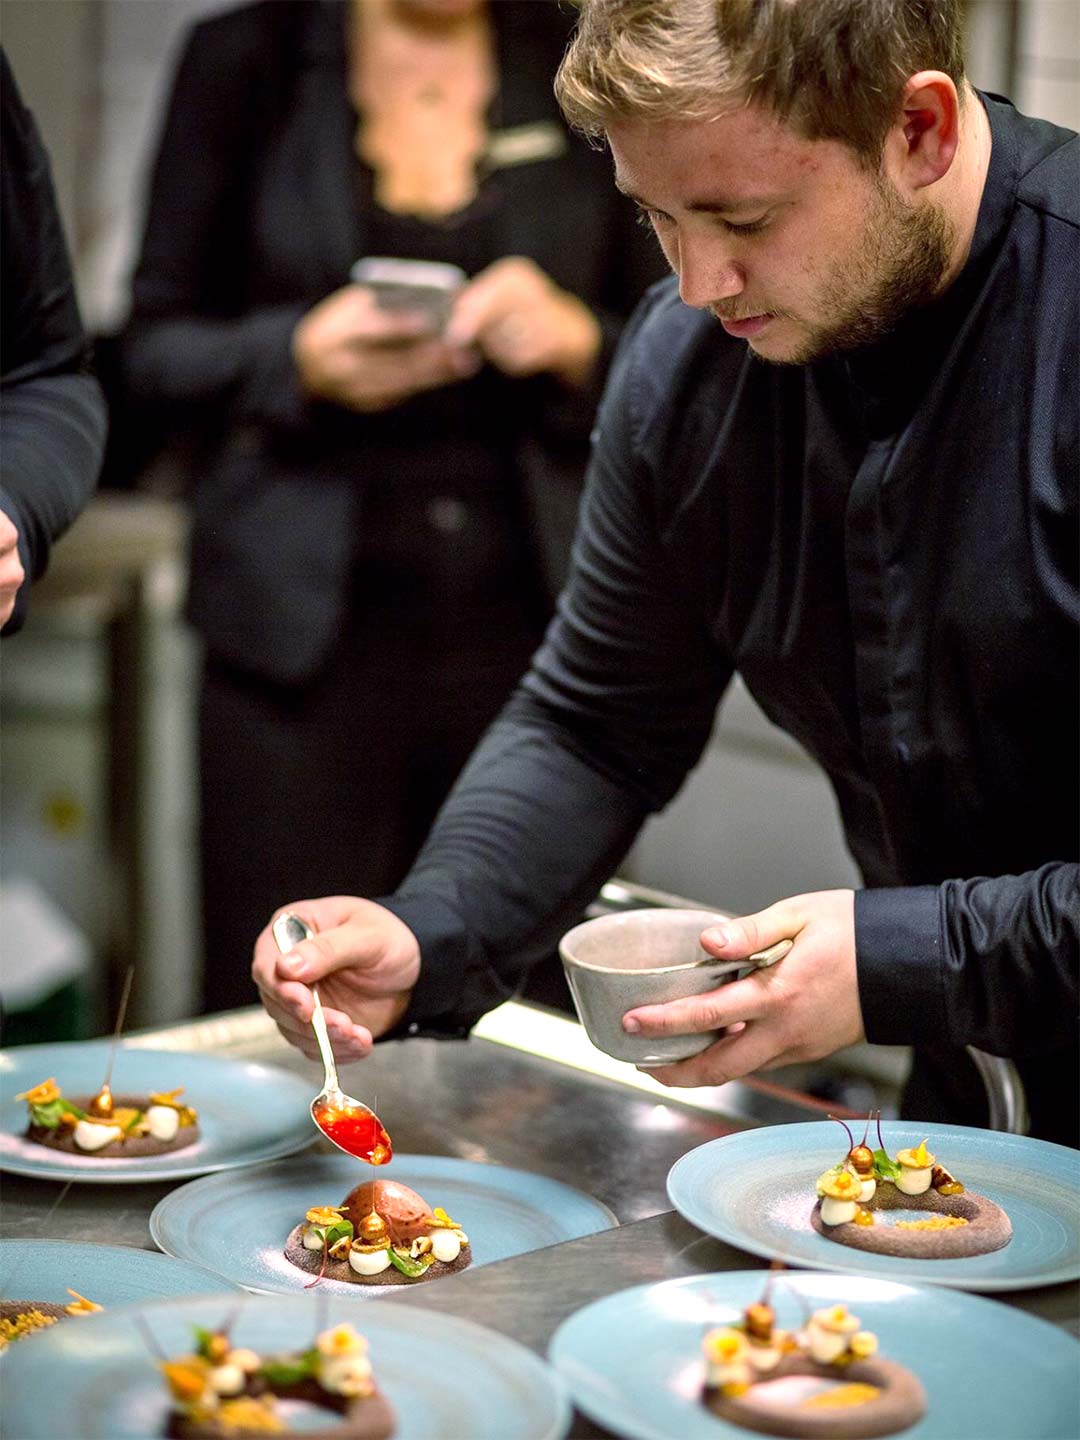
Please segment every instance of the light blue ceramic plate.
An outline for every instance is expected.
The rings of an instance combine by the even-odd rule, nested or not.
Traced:
[[[52,1076],[67,1095],[95,1094],[104,1079],[110,1048],[108,1040],[19,1047],[0,1052],[0,1169],[34,1178],[99,1183],[123,1183],[179,1179],[287,1156],[311,1143],[319,1135],[310,1116],[311,1082],[269,1065],[180,1051],[156,1051],[121,1045],[113,1070],[112,1087],[115,1093],[161,1091],[184,1087],[184,1100],[198,1110],[201,1136],[194,1145],[168,1155],[126,1158],[62,1154],[26,1140],[27,1108],[13,1097]]]
[[[0,1240],[0,1295],[5,1299],[27,1299],[63,1304],[70,1303],[69,1287],[109,1310],[117,1306],[165,1298],[203,1295],[218,1288],[235,1288],[205,1268],[134,1246],[105,1245],[87,1241],[39,1240]]]
[[[136,1314],[167,1355],[190,1352],[193,1324],[214,1328],[235,1315],[231,1333],[235,1343],[265,1353],[306,1348],[320,1328],[356,1318],[355,1306],[329,1294],[320,1301],[306,1296],[247,1297],[237,1314],[235,1298],[215,1297],[136,1307],[98,1318],[92,1326],[58,1325],[29,1343],[14,1347],[4,1366],[4,1433],[27,1440],[131,1440],[164,1435],[168,1394],[135,1318]],[[520,1345],[468,1321],[389,1303],[365,1308],[360,1329],[368,1340],[375,1378],[397,1414],[396,1440],[557,1440],[567,1431],[571,1410],[560,1381],[541,1359]]]
[[[802,1294],[813,1308],[844,1302],[879,1339],[881,1355],[916,1372],[927,1393],[927,1412],[917,1425],[903,1432],[904,1440],[1074,1440],[1080,1432],[1080,1404],[1076,1383],[1080,1349],[1071,1337],[1042,1321],[992,1300],[943,1289],[928,1290],[879,1279],[806,1273],[784,1274],[783,1284]],[[624,1290],[586,1306],[567,1319],[554,1335],[548,1354],[579,1407],[593,1419],[629,1440],[747,1440],[752,1432],[725,1423],[706,1410],[699,1399],[703,1376],[700,1346],[705,1327],[736,1319],[745,1305],[761,1297],[768,1271],[740,1271],[696,1276]],[[780,1326],[796,1329],[804,1313],[794,1296],[777,1287],[772,1298]]]
[[[152,1238],[166,1253],[202,1264],[253,1291],[302,1291],[312,1278],[286,1260],[283,1248],[288,1235],[313,1205],[340,1203],[356,1184],[374,1178],[394,1179],[416,1190],[430,1205],[444,1208],[469,1236],[473,1265],[480,1265],[601,1231],[618,1223],[612,1213],[597,1200],[556,1181],[519,1170],[454,1158],[400,1154],[377,1171],[344,1155],[315,1153],[234,1175],[209,1177],[179,1188],[160,1201],[149,1219]],[[394,1290],[324,1280],[319,1287],[355,1297],[393,1297]]]
[[[1009,1214],[1014,1233],[1007,1247],[990,1254],[954,1260],[917,1260],[857,1251],[821,1236],[810,1226],[817,1176],[844,1157],[848,1144],[840,1126],[830,1122],[802,1123],[750,1130],[711,1141],[681,1157],[670,1171],[666,1188],[675,1208],[700,1229],[745,1250],[805,1267],[986,1291],[1027,1288],[1073,1280],[1080,1274],[1080,1153],[1045,1141],[981,1129],[892,1121],[882,1128],[889,1154],[927,1138],[932,1153],[968,1189],[994,1200]]]

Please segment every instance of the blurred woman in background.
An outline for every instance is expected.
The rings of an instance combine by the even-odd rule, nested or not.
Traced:
[[[566,131],[551,90],[571,21],[547,0],[262,0],[199,23],[180,62],[152,181],[148,220],[122,352],[128,392],[186,443],[193,517],[188,615],[206,643],[199,723],[206,1009],[248,1003],[250,946],[282,893],[383,893],[402,877],[463,761],[517,679],[543,630],[570,536],[598,393],[619,329],[646,285],[664,272],[661,254],[611,186],[609,159]],[[364,255],[453,262],[469,277],[442,332],[420,311],[386,310],[348,274]]]

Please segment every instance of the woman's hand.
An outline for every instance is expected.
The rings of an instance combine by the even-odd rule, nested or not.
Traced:
[[[318,982],[328,1030],[337,1059],[343,1064],[364,1058],[371,1050],[374,1038],[391,1029],[403,1016],[420,970],[419,944],[410,929],[388,910],[368,900],[345,895],[297,901],[281,908],[297,913],[316,933],[282,956],[268,924],[256,941],[251,973],[264,1006],[286,1040],[314,1060],[320,1057],[310,1021],[314,1005],[310,985]]]
[[[508,257],[491,264],[457,295],[445,339],[458,346],[477,346],[487,360],[508,375],[519,377],[548,372],[575,388],[588,383],[601,345],[601,331],[595,316],[581,300],[558,287],[532,260],[521,257]]]
[[[672,1086],[717,1086],[757,1070],[817,1059],[864,1039],[856,970],[853,891],[840,890],[808,894],[784,900],[754,915],[731,920],[702,932],[702,945],[710,954],[725,959],[742,958],[786,938],[794,939],[793,949],[779,962],[705,994],[627,1012],[622,1023],[627,1032],[658,1036],[725,1029],[727,1033],[697,1056],[650,1072],[661,1083]]]
[[[424,314],[382,310],[369,290],[352,283],[328,296],[301,319],[293,332],[292,351],[301,384],[313,396],[359,412],[377,412],[401,403],[413,395],[471,376],[481,363],[476,351],[466,345],[452,344],[432,333],[430,320]]]

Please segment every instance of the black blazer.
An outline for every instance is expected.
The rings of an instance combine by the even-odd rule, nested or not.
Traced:
[[[298,387],[290,352],[291,332],[303,312],[347,281],[350,266],[365,250],[353,139],[356,117],[346,94],[345,7],[337,0],[262,0],[197,24],[180,63],[154,169],[145,238],[134,282],[132,316],[120,348],[128,392],[194,441],[192,567],[188,613],[214,653],[281,682],[304,680],[324,666],[343,623],[356,540],[363,522],[366,417],[308,400]],[[561,286],[585,300],[602,320],[606,358],[641,291],[666,270],[659,249],[612,186],[610,157],[565,130],[551,83],[569,34],[570,18],[547,0],[492,4],[501,84],[489,119],[493,133],[540,121],[557,127],[566,140],[563,154],[499,170],[498,253],[529,256]],[[555,585],[572,527],[600,381],[588,394],[571,396],[549,376],[524,381],[519,461]]]

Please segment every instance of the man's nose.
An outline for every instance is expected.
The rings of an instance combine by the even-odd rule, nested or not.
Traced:
[[[694,308],[705,308],[720,301],[739,295],[745,289],[745,276],[741,267],[718,246],[709,246],[689,241],[680,236],[678,273],[680,297],[685,304]]]

